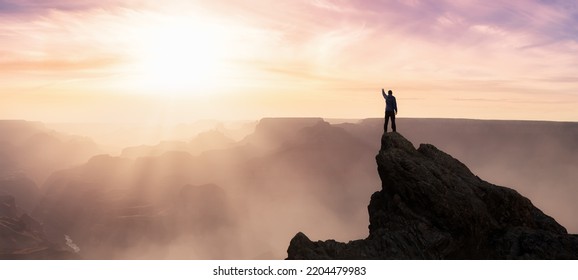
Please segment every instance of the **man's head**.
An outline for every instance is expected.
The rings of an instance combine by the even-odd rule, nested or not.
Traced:
[[[392,95],[392,90],[388,90],[388,95]]]

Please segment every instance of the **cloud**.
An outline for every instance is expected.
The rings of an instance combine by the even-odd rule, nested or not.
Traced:
[[[374,0],[217,1],[211,0],[131,1],[94,0],[74,1],[55,0],[37,1],[14,1],[0,0],[0,74],[32,72],[47,74],[93,72],[111,75],[127,70],[123,65],[131,63],[142,45],[154,26],[162,26],[170,18],[169,27],[180,21],[199,26],[204,22],[219,34],[211,34],[217,45],[226,49],[227,84],[241,88],[278,88],[275,92],[311,92],[335,90],[344,95],[358,90],[369,91],[371,87],[381,88],[385,84],[411,91],[407,98],[419,98],[422,93],[450,92],[444,98],[484,99],[484,91],[493,91],[499,95],[512,95],[519,99],[524,93],[549,92],[565,96],[578,89],[578,82],[571,78],[578,67],[578,9],[573,1],[543,1],[539,0],[495,2],[476,0],[451,1],[401,0],[378,1]],[[178,28],[187,36],[195,36],[186,32],[188,27]],[[494,100],[511,100],[507,97]],[[509,81],[500,84],[495,81]]]
[[[9,69],[13,72],[41,73],[46,72],[75,72],[87,70],[98,69],[106,67],[109,67],[121,64],[123,60],[117,57],[110,56],[112,57],[94,57],[77,60],[78,59],[68,59],[64,58],[60,59],[36,60],[0,61],[0,68]]]
[[[38,16],[43,15],[52,11],[73,12],[77,12],[95,9],[112,9],[124,7],[137,7],[139,2],[131,0],[77,0],[73,1],[61,0],[0,0],[0,14],[5,16],[9,15],[20,16]]]
[[[560,93],[578,88],[578,84],[563,78],[564,86],[557,83],[558,77],[568,77],[578,66],[577,32],[578,20],[575,3],[564,1],[520,1],[492,2],[476,0],[456,1],[392,1],[304,0],[281,2],[246,1],[229,5],[214,1],[207,7],[210,12],[238,20],[243,24],[275,35],[271,41],[264,41],[268,51],[262,52],[259,65],[267,69],[274,69],[278,73],[291,73],[290,77],[326,77],[327,88],[346,85],[334,81],[348,81],[358,84],[375,85],[381,83],[393,83],[409,89],[429,86],[428,91],[449,91],[454,93],[453,98],[465,96],[474,100],[490,90],[499,95],[514,94],[518,100],[523,93],[546,92]],[[507,84],[495,84],[499,80],[508,80]],[[546,77],[549,81],[535,82]]]

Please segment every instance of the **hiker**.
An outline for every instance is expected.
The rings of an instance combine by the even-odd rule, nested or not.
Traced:
[[[385,115],[384,132],[387,132],[388,122],[389,124],[389,118],[391,118],[392,126],[391,125],[393,132],[396,132],[396,128],[395,117],[397,113],[397,105],[395,97],[392,94],[392,90],[388,90],[388,94],[386,96],[384,89],[382,89],[382,94],[385,100],[386,104]]]

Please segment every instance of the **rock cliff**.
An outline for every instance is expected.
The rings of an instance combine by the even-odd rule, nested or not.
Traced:
[[[372,195],[368,208],[369,216],[369,236],[365,239],[343,243],[332,240],[312,242],[304,233],[299,233],[291,240],[288,250],[288,259],[578,259],[578,236],[568,234],[565,228],[533,205],[531,201],[510,188],[496,186],[477,177],[463,164],[451,156],[439,150],[433,145],[423,144],[417,149],[399,133],[385,133],[381,139],[381,148],[376,158],[378,172],[382,182],[382,189]]]

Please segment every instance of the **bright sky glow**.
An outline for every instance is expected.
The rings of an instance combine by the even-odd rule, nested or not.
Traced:
[[[0,0],[0,119],[15,118],[48,121],[136,121],[170,116],[170,121],[188,121],[200,118],[245,119],[272,116],[316,116],[338,118],[361,118],[382,116],[381,88],[392,89],[399,100],[400,117],[428,117],[556,120],[578,121],[578,9],[575,1],[483,1],[479,0],[447,1],[394,0],[388,1],[351,0],[243,1],[178,1],[89,0],[77,1],[51,0]]]

